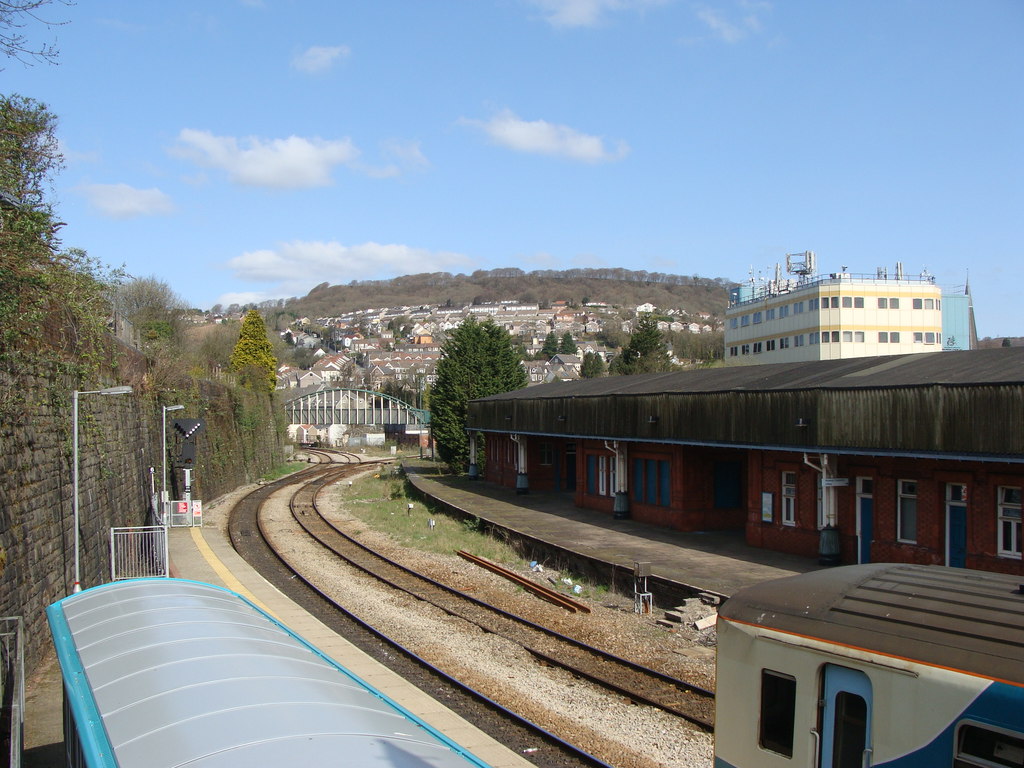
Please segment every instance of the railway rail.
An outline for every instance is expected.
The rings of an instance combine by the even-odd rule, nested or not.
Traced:
[[[701,687],[634,662],[505,610],[418,572],[380,553],[341,530],[322,515],[317,505],[318,493],[339,477],[329,473],[299,488],[290,501],[291,512],[298,524],[314,539],[348,564],[389,585],[454,616],[477,625],[482,629],[518,644],[544,663],[559,667],[637,702],[653,706],[680,717],[707,731],[713,730],[714,693]]]
[[[536,764],[548,768],[612,768],[609,764],[502,706],[485,695],[449,675],[339,605],[312,582],[286,564],[259,533],[259,511],[271,495],[297,483],[319,482],[325,474],[335,481],[356,470],[353,466],[339,468],[336,454],[326,453],[322,461],[291,476],[260,487],[240,500],[232,512],[227,529],[233,547],[271,583],[318,619],[368,654],[461,714],[466,719]]]

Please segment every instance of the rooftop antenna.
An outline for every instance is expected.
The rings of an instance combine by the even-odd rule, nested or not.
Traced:
[[[805,277],[813,276],[816,272],[816,255],[811,251],[806,251],[802,253],[786,254],[786,266],[787,272]]]

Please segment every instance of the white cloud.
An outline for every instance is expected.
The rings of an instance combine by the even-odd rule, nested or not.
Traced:
[[[496,144],[519,152],[557,156],[588,163],[597,163],[623,159],[630,151],[626,142],[618,141],[613,149],[607,147],[603,138],[582,133],[568,126],[555,124],[543,120],[529,121],[522,120],[510,110],[505,109],[487,121],[461,119],[461,123],[479,128]]]
[[[393,178],[408,172],[425,170],[430,167],[430,163],[422,152],[419,141],[406,141],[394,139],[382,142],[380,146],[382,158],[386,164],[377,166],[361,163],[352,164],[353,169],[359,171],[372,178]]]
[[[556,27],[575,27],[594,26],[600,23],[607,12],[628,11],[641,11],[649,7],[665,4],[669,0],[529,0],[530,3],[540,8],[547,22]]]
[[[231,180],[242,185],[282,188],[303,188],[325,186],[332,184],[331,171],[334,166],[353,162],[360,153],[348,137],[338,140],[329,140],[291,136],[285,139],[266,140],[256,137],[238,138],[227,136],[216,136],[208,131],[184,129],[179,134],[179,144],[171,152],[201,166],[225,171]]]
[[[320,73],[329,69],[338,58],[347,58],[351,52],[350,47],[342,45],[333,47],[321,46],[312,46],[302,53],[295,56],[292,61],[292,67],[300,71],[312,74]]]
[[[380,279],[394,276],[427,272],[460,270],[474,265],[472,260],[461,254],[444,251],[432,251],[395,244],[380,244],[372,242],[349,246],[337,242],[309,241],[294,241],[279,244],[274,248],[247,252],[230,260],[227,266],[238,279],[254,282],[272,283],[277,287],[268,293],[278,296],[303,294],[325,279],[334,283],[346,283],[353,280]]]
[[[251,304],[258,304],[266,300],[279,297],[270,295],[264,292],[230,292],[221,295],[214,303],[226,308],[234,304],[241,306],[245,306]]]
[[[126,184],[88,184],[77,188],[95,209],[105,216],[118,219],[125,219],[143,216],[162,215],[172,213],[175,207],[170,197],[157,188],[145,189],[138,189]]]
[[[760,14],[770,11],[772,7],[770,3],[756,0],[742,0],[738,5],[743,16],[735,22],[729,19],[726,14],[721,11],[705,7],[699,8],[696,12],[697,17],[720,39],[727,43],[734,44],[742,41],[750,35],[760,33],[762,29]]]
[[[62,140],[58,139],[58,149],[65,161],[69,164],[90,163],[88,164],[97,163],[101,160],[100,154],[96,151],[82,152],[75,150]]]

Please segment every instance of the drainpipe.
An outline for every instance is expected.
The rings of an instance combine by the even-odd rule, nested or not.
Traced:
[[[606,449],[614,453],[615,467],[615,492],[613,510],[613,519],[627,519],[631,517],[629,506],[627,474],[627,450],[625,445],[620,445],[619,441],[605,442],[604,443]]]
[[[808,454],[804,453],[803,458],[805,464],[820,473],[820,484],[822,491],[822,511],[825,524],[820,531],[819,540],[819,564],[825,566],[839,565],[841,561],[841,554],[837,516],[836,487],[828,481],[835,477],[829,463],[829,454],[820,454],[820,468],[810,461]]]
[[[476,445],[477,436],[476,432],[471,431],[469,434],[469,459],[468,478],[474,480],[479,479],[479,470],[477,462],[477,443]]]
[[[513,434],[510,437],[517,447],[516,456],[516,467],[517,471],[516,480],[516,494],[523,495],[528,493],[528,477],[526,472],[527,462],[527,447],[526,442],[521,435]]]

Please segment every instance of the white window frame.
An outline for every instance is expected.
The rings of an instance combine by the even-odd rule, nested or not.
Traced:
[[[916,480],[902,479],[897,481],[897,542],[917,544],[919,522],[918,517],[918,497]],[[914,538],[904,537],[904,521],[905,507],[912,500],[913,502],[914,525],[912,533]],[[907,485],[913,485],[913,492],[911,493],[906,490]]]
[[[796,526],[797,473],[794,471],[781,471],[781,491],[780,495],[781,507],[781,521],[783,525],[792,526]]]
[[[1022,560],[1022,517],[1021,488],[1017,486],[999,486],[997,492],[997,523],[998,557]],[[1017,501],[1006,500],[1006,492],[1016,491]]]

